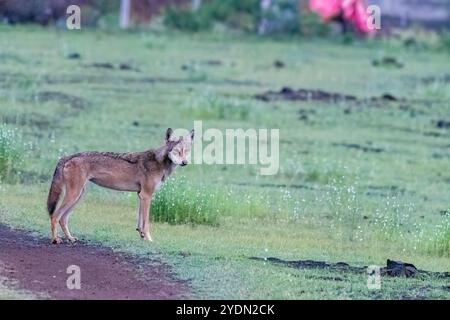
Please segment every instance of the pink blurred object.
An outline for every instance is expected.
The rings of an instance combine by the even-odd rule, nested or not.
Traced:
[[[318,14],[325,22],[341,16],[346,20],[352,23],[359,32],[366,34],[373,34],[375,30],[369,29],[367,22],[369,17],[366,10],[367,6],[365,0],[310,0],[309,4],[310,6],[310,10]]]
[[[341,13],[342,9],[342,2],[345,0],[310,0],[310,10],[318,14],[323,20],[327,21],[336,17]]]

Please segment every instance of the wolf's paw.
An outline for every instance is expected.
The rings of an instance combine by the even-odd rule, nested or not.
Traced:
[[[142,231],[138,229],[135,230],[139,233],[139,236],[143,239],[145,237],[145,233]]]
[[[61,244],[63,242],[61,238],[59,237],[54,238],[52,240],[52,244]]]
[[[143,240],[151,242],[153,241],[152,236],[151,238],[150,234],[146,234],[145,236],[144,234]]]
[[[72,237],[74,236],[66,238],[72,243],[74,243],[78,241],[79,239],[76,237]]]

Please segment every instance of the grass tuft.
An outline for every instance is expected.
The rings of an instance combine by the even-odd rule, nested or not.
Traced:
[[[171,224],[184,224],[182,223],[195,224],[218,225],[218,218],[219,210],[217,206],[218,200],[218,193],[207,189],[205,186],[193,186],[187,183],[185,178],[176,181],[172,179],[167,180],[156,194],[153,200],[151,209],[153,220],[159,222],[165,222]]]
[[[436,230],[434,234],[431,238],[429,242],[428,248],[427,252],[434,256],[445,257],[450,257],[450,215],[447,215],[443,218],[445,219],[442,224],[437,225]]]

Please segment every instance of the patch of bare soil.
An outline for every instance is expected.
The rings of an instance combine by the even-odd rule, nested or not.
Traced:
[[[330,92],[319,89],[309,89],[301,88],[296,90],[289,87],[284,87],[278,91],[274,91],[270,90],[254,96],[257,99],[267,102],[283,100],[288,101],[315,101],[327,103],[352,102],[356,104],[364,103],[372,105],[378,105],[379,103],[403,101],[403,99],[400,99],[391,94],[387,93],[380,96],[367,99],[362,99],[352,95],[334,92]]]
[[[118,78],[93,75],[47,75],[42,78],[48,84],[79,84],[77,83],[88,84],[99,83],[106,84],[110,83],[116,85],[118,81],[128,83],[159,84],[157,83],[170,84],[192,84],[207,83],[211,85],[223,85],[246,86],[261,86],[260,82],[252,80],[240,80],[224,78],[225,79],[201,79],[181,78],[159,77],[122,77]]]
[[[257,183],[255,184],[243,182],[238,182],[233,184],[243,186],[255,186],[265,188],[278,188],[276,189],[285,188],[303,189],[312,190],[317,190],[317,188],[311,186],[300,184],[286,184],[266,183]]]
[[[386,197],[394,195],[404,195],[408,193],[409,194],[415,194],[415,192],[413,191],[409,191],[404,188],[402,188],[398,186],[393,185],[389,186],[380,186],[368,185],[366,194],[370,196],[377,196]]]
[[[191,61],[181,66],[181,69],[187,71],[185,70],[190,70],[194,69],[196,65],[203,66],[217,67],[222,65],[223,64],[221,60],[209,59],[207,60]]]
[[[267,91],[261,94],[256,95],[255,98],[264,101],[286,100],[291,101],[319,101],[331,103],[334,103],[342,101],[354,101],[358,99],[355,96],[329,92],[318,89],[301,89],[295,90],[289,87],[284,87],[279,91]]]
[[[78,110],[82,110],[86,108],[88,104],[86,100],[80,97],[56,91],[43,91],[38,93],[35,97],[39,102],[57,101],[62,104],[70,105],[74,109]]]
[[[139,68],[128,63],[119,63],[117,67],[113,64],[108,62],[98,62],[94,63],[86,65],[86,67],[100,68],[103,69],[117,70],[130,71],[140,72],[140,70]]]
[[[353,149],[360,150],[364,152],[380,153],[386,151],[382,148],[378,147],[374,147],[370,145],[362,145],[354,143],[333,143],[333,146],[341,146],[349,149]]]
[[[448,83],[450,83],[450,74],[442,74],[444,75],[437,76],[433,76],[427,77],[422,79],[422,82],[427,85],[430,84],[437,82]]]
[[[307,260],[289,261],[284,260],[272,257],[266,258],[252,257],[251,260],[267,261],[276,264],[299,269],[325,269],[330,271],[358,273],[367,273],[367,266],[358,267],[356,266],[352,266],[344,262],[330,263],[322,261]],[[415,277],[421,275],[431,276],[439,278],[450,279],[450,272],[433,272],[417,269],[413,264],[404,262],[387,259],[386,266],[380,269],[381,275],[385,275],[395,277]]]
[[[145,260],[117,253],[109,248],[81,243],[71,244],[52,245],[48,239],[33,236],[28,232],[20,230],[14,230],[0,223],[0,275],[17,282],[20,288],[40,294],[45,294],[54,299],[175,299],[187,297],[188,287],[187,283],[177,279],[171,274],[169,266],[155,260]],[[67,268],[71,265],[79,266],[81,271],[81,289],[67,289],[67,280],[71,273],[67,273]]]

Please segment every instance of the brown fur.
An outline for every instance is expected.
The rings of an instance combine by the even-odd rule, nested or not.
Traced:
[[[60,159],[55,170],[47,201],[47,206],[51,221],[52,243],[61,243],[57,233],[58,222],[70,242],[78,240],[71,235],[68,226],[68,222],[71,211],[80,199],[84,191],[86,183],[90,181],[100,186],[121,191],[137,192],[139,199],[139,206],[137,230],[143,239],[151,240],[149,219],[151,198],[157,188],[172,172],[178,164],[183,165],[187,164],[186,156],[189,152],[193,136],[193,132],[187,137],[176,140],[171,139],[172,130],[168,128],[166,135],[166,143],[161,147],[142,152],[126,153],[98,152],[83,152],[68,156]],[[170,153],[177,149],[177,155],[181,154],[178,150],[183,150],[184,157],[178,160],[183,163],[174,163],[175,156]],[[56,208],[64,188],[66,193],[60,205]]]

